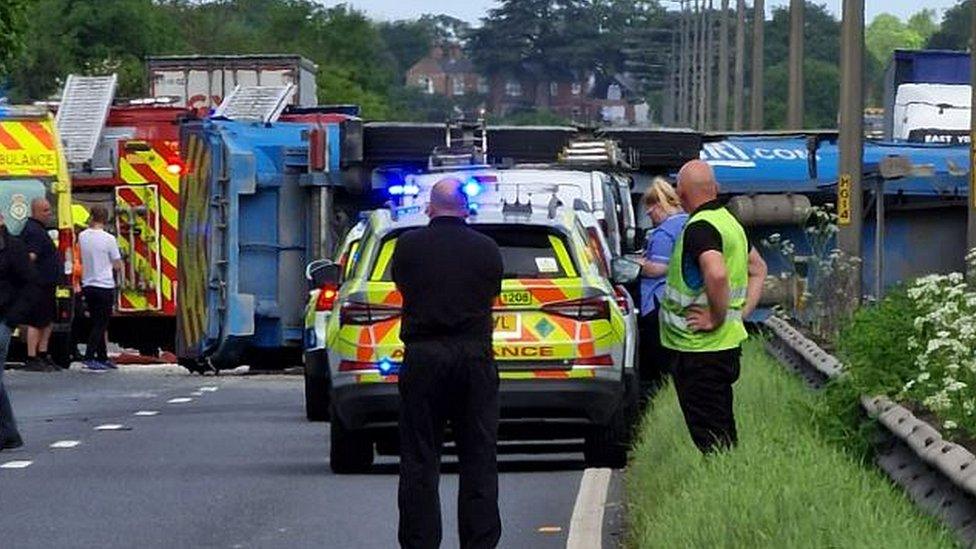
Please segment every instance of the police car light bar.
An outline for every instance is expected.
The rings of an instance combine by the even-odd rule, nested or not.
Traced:
[[[388,188],[388,191],[391,196],[414,196],[419,194],[420,190],[419,186],[412,184],[405,184],[401,185],[394,185]]]

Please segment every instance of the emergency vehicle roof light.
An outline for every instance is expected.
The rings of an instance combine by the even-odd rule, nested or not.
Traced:
[[[0,118],[34,118],[43,117],[47,115],[49,111],[42,106],[28,105],[0,105]]]
[[[474,197],[481,193],[483,189],[482,185],[477,180],[473,179],[469,179],[462,185],[462,190],[469,199]]]
[[[420,188],[415,184],[397,184],[388,188],[388,191],[391,196],[414,196],[420,193]]]

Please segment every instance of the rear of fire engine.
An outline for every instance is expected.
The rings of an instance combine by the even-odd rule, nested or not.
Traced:
[[[68,347],[69,331],[72,315],[72,304],[70,282],[73,260],[72,254],[73,238],[71,215],[71,183],[56,121],[46,109],[39,107],[0,106],[0,209],[5,223],[12,234],[20,234],[31,212],[31,202],[38,198],[46,198],[51,204],[57,225],[51,228],[51,234],[57,246],[64,272],[56,287],[57,307],[55,331],[50,348],[54,361],[66,366],[69,360]]]
[[[116,305],[108,335],[112,341],[150,356],[173,348],[175,333],[179,188],[179,179],[185,168],[179,156],[179,122],[190,113],[187,108],[177,106],[163,98],[116,103],[109,87],[98,85],[114,77],[72,77],[74,82],[87,81],[87,100],[104,107],[104,115],[97,117],[84,129],[95,142],[91,157],[80,158],[71,164],[71,174],[75,190],[74,203],[87,209],[100,204],[110,212],[110,230],[115,233],[124,260]],[[59,114],[69,99],[68,88]]]

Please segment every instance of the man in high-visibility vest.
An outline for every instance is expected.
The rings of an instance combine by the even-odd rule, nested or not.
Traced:
[[[681,408],[694,443],[704,453],[734,446],[737,442],[732,386],[739,377],[740,344],[748,337],[743,321],[754,309],[759,300],[767,270],[764,261],[750,244],[742,226],[718,200],[718,185],[711,167],[700,159],[684,164],[678,175],[677,191],[684,209],[691,214],[676,243],[669,266],[664,297],[660,312],[661,343],[676,352],[671,371]]]

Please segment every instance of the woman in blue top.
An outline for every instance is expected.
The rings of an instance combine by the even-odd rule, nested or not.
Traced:
[[[643,399],[648,399],[661,383],[670,366],[671,353],[661,345],[658,309],[664,293],[667,270],[675,244],[688,218],[672,185],[662,178],[655,178],[640,202],[655,226],[649,235],[645,252],[640,261],[642,266],[640,319],[639,324],[640,340],[639,359],[640,365],[639,372]]]

